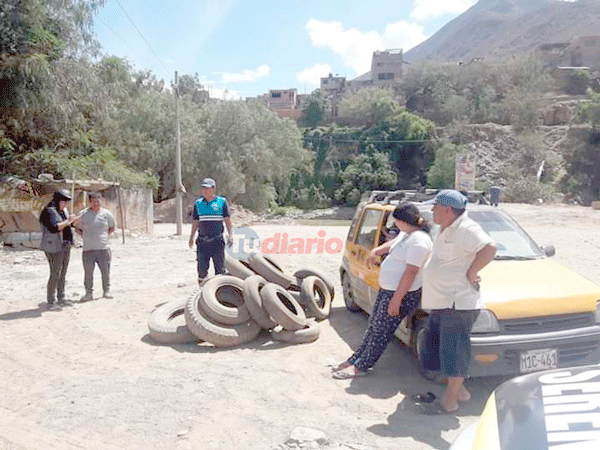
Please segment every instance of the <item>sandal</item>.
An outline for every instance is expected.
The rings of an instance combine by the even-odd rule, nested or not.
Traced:
[[[451,414],[455,412],[458,408],[454,410],[450,411],[446,410],[439,402],[435,402],[431,403],[416,403],[417,410],[420,414],[429,415],[440,415]]]
[[[415,403],[433,403],[436,398],[436,397],[432,392],[428,392],[425,394],[416,394],[411,397]]]
[[[367,375],[367,372],[359,370],[352,366],[347,367],[347,368],[337,371],[332,374],[332,378],[337,379],[350,379],[360,377]]]

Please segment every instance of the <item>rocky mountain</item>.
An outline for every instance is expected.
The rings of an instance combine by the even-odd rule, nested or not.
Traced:
[[[449,61],[470,61],[476,58],[483,58],[490,61],[500,60],[534,52],[542,44],[571,42],[581,36],[600,35],[600,0],[578,0],[574,1],[556,0],[480,0],[474,6],[447,24],[427,40],[405,53],[404,58],[407,62],[412,63],[426,60]]]

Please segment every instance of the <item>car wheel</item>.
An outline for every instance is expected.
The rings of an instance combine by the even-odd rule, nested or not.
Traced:
[[[268,281],[268,282],[275,283],[285,288],[289,287],[296,281],[293,277],[285,273],[261,254],[257,253],[253,253],[248,260],[249,267]]]
[[[244,298],[244,302],[253,319],[264,329],[269,330],[277,326],[277,323],[272,320],[268,315],[263,305],[262,299],[260,295],[260,291],[268,282],[261,276],[256,274],[245,279],[244,282],[244,290],[243,294]]]
[[[187,299],[175,300],[164,304],[155,309],[150,315],[148,322],[149,333],[152,338],[159,343],[166,344],[185,344],[200,341],[197,337],[190,332],[184,321],[183,325],[178,324],[176,318],[183,315]]]
[[[329,276],[325,272],[315,269],[303,268],[296,271],[293,275],[298,281],[298,285],[301,285],[302,281],[306,278],[310,276],[316,276],[322,279],[326,285],[330,293],[331,299],[332,301],[335,296],[335,288],[333,282]]]
[[[306,304],[308,313],[318,320],[323,320],[330,316],[331,310],[331,294],[325,282],[320,278],[316,276],[309,276],[304,278],[301,284],[301,296],[303,300],[302,303]]]
[[[259,333],[261,328],[253,319],[243,324],[233,325],[224,325],[213,322],[206,314],[203,309],[200,300],[201,290],[196,290],[187,301],[184,313],[187,326],[192,333],[201,340],[211,343],[218,347],[230,347],[242,344],[253,340]]]
[[[293,331],[283,329],[279,330],[273,330],[271,335],[274,340],[295,344],[306,343],[315,341],[319,337],[320,331],[319,325],[313,320],[308,320],[305,328]]]
[[[352,312],[358,312],[362,310],[354,301],[349,275],[345,271],[342,275],[342,286],[344,302],[347,309]]]
[[[427,321],[426,317],[423,319],[417,320],[415,324],[415,329],[412,336],[413,343],[412,347],[417,363],[417,367],[420,374],[427,380],[440,384],[444,384],[445,380],[438,372],[429,370],[424,367],[422,356],[426,345],[427,335],[426,325]]]
[[[287,330],[293,331],[302,329],[306,327],[307,321],[305,313],[301,306],[286,289],[274,283],[267,283],[260,291],[260,295],[264,306],[269,316],[277,323]]]
[[[206,314],[214,321],[225,325],[236,325],[248,322],[251,318],[250,313],[245,305],[244,298],[244,281],[237,277],[229,275],[218,275],[208,280],[203,287],[200,299],[203,308]]]

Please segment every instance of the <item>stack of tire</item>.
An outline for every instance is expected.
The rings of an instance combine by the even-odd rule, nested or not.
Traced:
[[[299,269],[291,276],[285,273],[277,263],[265,255],[253,253],[248,261],[241,261],[226,255],[226,265],[229,275],[219,275],[211,278],[185,301],[174,301],[161,306],[151,313],[148,323],[151,337],[158,342],[166,344],[179,344],[204,341],[219,347],[229,347],[239,345],[255,339],[262,329],[268,331],[274,340],[295,344],[311,342],[318,338],[320,330],[317,321],[327,318],[331,311],[331,302],[335,293],[333,284],[326,275],[315,269]],[[183,314],[187,326],[176,326],[172,320]]]

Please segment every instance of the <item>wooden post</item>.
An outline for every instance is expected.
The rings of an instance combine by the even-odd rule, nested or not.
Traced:
[[[122,242],[124,245],[125,241],[125,223],[123,209],[120,192],[120,184],[119,184],[115,187],[117,187],[117,195],[119,207],[122,229]]]
[[[184,190],[182,185],[181,162],[180,134],[179,111],[178,101],[179,97],[178,74],[175,70],[175,82],[174,91],[176,124],[175,137],[175,191],[176,197],[175,197],[176,227],[176,235],[182,235],[182,194]]]

